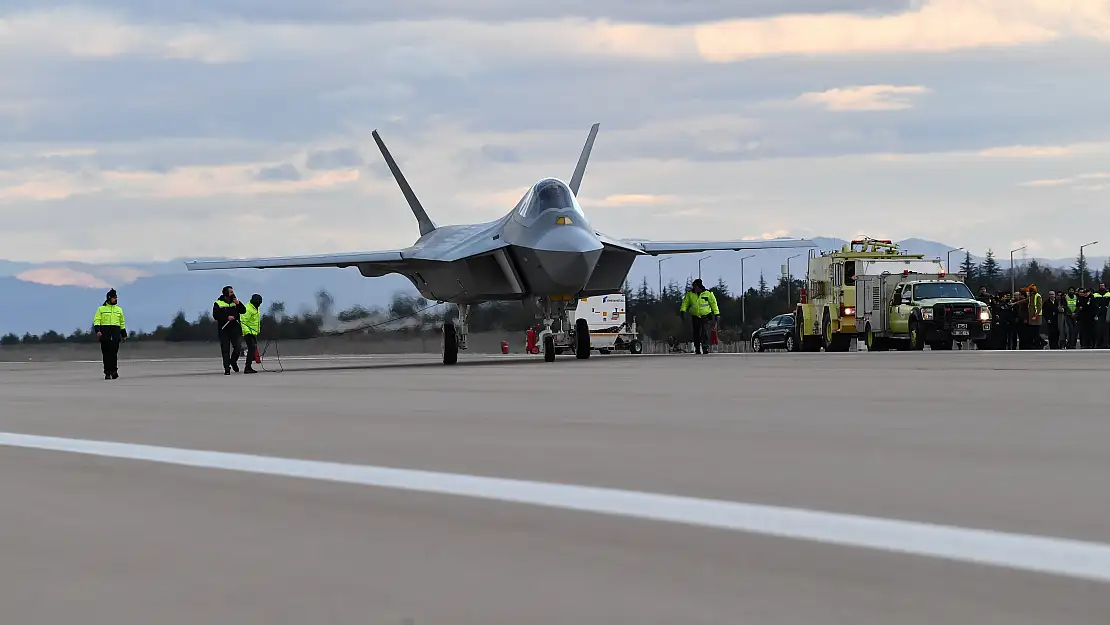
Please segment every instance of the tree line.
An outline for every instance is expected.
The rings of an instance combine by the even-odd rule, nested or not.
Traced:
[[[273,302],[262,316],[260,329],[262,339],[293,340],[315,338],[330,334],[417,334],[437,331],[445,320],[457,318],[457,308],[449,305],[441,306],[417,296],[397,293],[387,307],[357,307],[336,312],[332,295],[324,291],[316,293],[316,309],[288,316],[284,302]],[[721,313],[721,341],[745,340],[751,332],[776,315],[792,311],[805,281],[781,279],[771,286],[761,273],[758,283],[743,294],[733,293],[722,278],[709,288],[715,293]],[[693,280],[690,276],[683,285],[671,280],[659,294],[649,287],[646,277],[636,289],[626,284],[622,292],[627,295],[626,317],[635,319],[642,336],[656,340],[688,336],[690,329],[682,324],[678,311],[683,297]],[[1075,265],[1067,270],[1043,266],[1034,259],[1014,269],[1013,278],[1017,288],[1034,282],[1042,293],[1084,284],[1094,289],[1104,277],[1110,277],[1110,260],[1099,270],[1092,272],[1084,259],[1077,259]],[[539,311],[533,304],[517,302],[494,302],[472,307],[469,318],[471,332],[505,331],[522,333],[539,322]],[[191,321],[180,310],[169,324],[150,331],[129,332],[128,341],[196,342],[217,340],[217,327],[209,312],[200,313]],[[987,250],[983,262],[975,264],[968,252],[960,268],[968,285],[976,292],[981,285],[993,292],[1010,291],[1011,270],[998,262],[991,250]],[[76,343],[94,343],[97,339],[91,327],[64,334],[53,330],[42,334],[6,335],[0,338],[0,346]]]

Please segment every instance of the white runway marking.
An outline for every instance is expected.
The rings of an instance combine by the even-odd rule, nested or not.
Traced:
[[[1096,543],[814,511],[601,488],[412,470],[97,441],[5,433],[0,433],[0,445],[199,467],[462,496],[661,521],[961,561],[1110,583],[1110,545]]]

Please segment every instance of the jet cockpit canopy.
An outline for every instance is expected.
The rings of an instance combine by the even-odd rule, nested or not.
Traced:
[[[584,217],[584,213],[567,184],[555,178],[550,178],[539,181],[532,187],[519,204],[518,213],[522,219],[531,220],[546,211],[554,209],[559,210],[571,209]]]

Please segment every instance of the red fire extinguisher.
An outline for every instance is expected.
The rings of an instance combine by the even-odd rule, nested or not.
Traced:
[[[256,363],[262,363],[260,353],[257,347],[257,345],[254,349],[254,354],[253,354],[255,362]]]
[[[538,353],[537,338],[536,332],[534,328],[528,328],[526,335],[526,352],[530,354],[534,354]]]

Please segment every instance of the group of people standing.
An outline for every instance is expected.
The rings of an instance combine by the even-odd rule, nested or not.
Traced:
[[[245,341],[247,346],[244,374],[258,373],[253,367],[257,351],[257,338],[260,332],[261,317],[260,308],[263,300],[260,294],[253,294],[247,305],[239,301],[232,286],[225,286],[220,297],[213,303],[212,314],[218,325],[218,334],[223,361],[225,375],[230,375],[232,371],[239,372],[238,360],[242,355],[241,339]]]
[[[978,299],[990,307],[992,322],[990,340],[992,349],[1012,350],[1023,349],[1057,349],[1110,349],[1110,295],[1104,283],[1100,283],[1098,290],[1071,287],[1065,292],[1050,291],[1046,296],[1041,296],[1035,284],[1024,287],[1013,293],[990,294],[985,286],[980,288]]]
[[[239,372],[238,360],[243,355],[242,342],[246,342],[246,359],[244,373],[249,375],[258,372],[252,367],[258,354],[258,337],[260,333],[262,296],[258,294],[253,294],[248,304],[238,301],[232,286],[224,286],[220,297],[213,304],[212,315],[217,325],[225,375],[230,375],[232,371]],[[105,379],[118,379],[118,352],[121,343],[126,341],[127,334],[125,316],[122,308],[119,304],[117,291],[112,289],[107,292],[105,302],[97,308],[93,322],[93,330],[97,335],[101,348]]]

